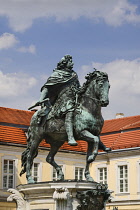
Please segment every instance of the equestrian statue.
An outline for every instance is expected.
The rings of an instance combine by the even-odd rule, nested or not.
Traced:
[[[57,173],[57,180],[64,180],[64,175],[60,166],[55,162],[54,157],[58,151],[61,146],[62,146],[66,140],[70,146],[76,146],[79,139],[85,141],[86,141],[88,145],[85,172],[85,177],[87,181],[94,181],[90,174],[89,170],[89,166],[95,159],[98,153],[98,148],[108,153],[111,149],[106,147],[100,139],[100,135],[104,122],[101,112],[101,107],[105,107],[109,104],[109,100],[108,95],[110,86],[107,73],[102,72],[96,70],[86,76],[86,81],[81,87],[80,85],[78,77],[76,73],[73,69],[73,65],[72,56],[66,54],[58,63],[52,74],[48,79],[41,89],[41,94],[40,98],[37,103],[33,106],[28,109],[31,109],[37,106],[41,106],[41,109],[35,112],[32,117],[28,131],[27,136],[27,146],[26,150],[22,154],[21,160],[22,162],[22,170],[20,176],[26,172],[27,183],[35,183],[31,175],[31,170],[33,163],[34,158],[38,155],[38,148],[41,141],[45,139],[46,143],[50,143],[50,150],[48,155],[46,161],[50,164],[56,169]]]

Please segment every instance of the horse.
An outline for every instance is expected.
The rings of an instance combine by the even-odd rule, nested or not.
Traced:
[[[85,172],[85,176],[86,180],[91,182],[94,181],[90,174],[89,170],[89,166],[95,159],[98,153],[98,150],[100,146],[101,141],[100,140],[100,135],[104,122],[101,112],[101,107],[106,107],[109,103],[109,90],[110,86],[107,73],[99,71],[94,71],[86,76],[86,81],[81,88],[78,93],[77,106],[74,110],[73,124],[74,136],[76,141],[81,140],[86,141],[88,146],[87,151]],[[46,120],[40,126],[37,122],[37,110],[32,117],[28,131],[27,146],[26,150],[22,153],[22,157],[21,159],[23,168],[20,174],[20,176],[26,172],[26,178],[28,183],[35,183],[31,175],[31,170],[33,162],[33,159],[37,156],[38,152],[38,148],[40,143],[43,139],[50,144],[50,150],[48,155],[45,160],[50,164],[56,169],[57,175],[57,180],[64,180],[64,175],[60,166],[55,162],[54,157],[58,151],[61,146],[67,141],[67,136],[64,123],[64,119],[58,118],[53,118]]]

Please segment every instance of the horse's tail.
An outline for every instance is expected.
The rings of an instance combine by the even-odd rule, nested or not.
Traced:
[[[31,143],[32,143],[31,138],[32,140],[31,135],[31,129],[29,126],[27,134],[27,146],[26,150],[22,153],[21,158],[21,167],[23,168],[20,173],[20,177],[21,176],[26,172],[26,168],[28,155],[30,153]],[[38,152],[37,150],[34,156],[34,158],[37,156]]]

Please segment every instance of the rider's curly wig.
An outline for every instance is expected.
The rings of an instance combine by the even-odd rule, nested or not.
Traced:
[[[65,55],[57,64],[57,69],[59,70],[64,69],[67,65],[68,61],[71,61],[72,63],[72,56],[70,55]]]

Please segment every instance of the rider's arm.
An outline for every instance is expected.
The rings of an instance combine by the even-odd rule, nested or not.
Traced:
[[[45,86],[41,91],[41,94],[39,100],[35,103],[36,104],[28,108],[29,110],[33,108],[42,104],[41,102],[43,102],[43,100],[48,98],[48,90]],[[50,103],[50,102],[49,101],[49,103]]]
[[[39,101],[40,102],[45,99],[48,98],[48,89],[45,87],[44,87],[41,92],[40,98]]]

